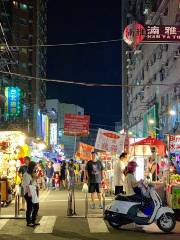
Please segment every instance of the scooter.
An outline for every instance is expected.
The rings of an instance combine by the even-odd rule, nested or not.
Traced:
[[[141,182],[139,186],[141,193],[140,198],[122,195],[117,195],[114,200],[111,204],[105,211],[104,217],[109,223],[113,228],[118,228],[124,225],[132,223],[136,223],[138,225],[149,225],[153,223],[156,223],[160,230],[167,233],[171,232],[175,228],[176,222],[174,211],[170,208],[164,205],[160,197],[154,188],[153,184],[146,184],[145,182]]]

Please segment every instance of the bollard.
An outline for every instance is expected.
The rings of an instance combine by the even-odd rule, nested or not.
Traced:
[[[72,204],[72,193],[70,190],[68,193],[68,203],[67,212],[67,216],[72,216],[73,215]]]
[[[103,215],[105,212],[105,206],[106,208],[105,203],[105,195],[103,191],[102,195],[103,203]]]
[[[89,194],[85,193],[85,218],[89,217],[88,216],[88,195]]]
[[[73,211],[73,215],[78,215],[76,214],[76,210],[75,197],[74,188],[73,186],[72,193],[73,206],[74,204],[73,208],[74,207]]]

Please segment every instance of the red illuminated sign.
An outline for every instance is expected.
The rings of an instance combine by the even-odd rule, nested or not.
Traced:
[[[64,119],[64,134],[67,135],[79,135],[84,136],[89,134],[89,128],[90,120],[90,116],[86,115],[81,115],[69,114],[65,114]]]
[[[135,48],[140,43],[153,43],[176,42],[180,41],[180,26],[164,25],[146,25],[144,26],[138,23],[133,23],[125,27],[124,34],[124,40],[127,44],[132,46]]]

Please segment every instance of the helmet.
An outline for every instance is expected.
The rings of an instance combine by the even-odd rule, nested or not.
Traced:
[[[128,162],[128,163],[127,167],[128,171],[133,172],[135,172],[137,166],[138,166],[136,162],[135,161],[132,161]]]

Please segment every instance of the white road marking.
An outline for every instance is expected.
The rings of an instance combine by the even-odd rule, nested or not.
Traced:
[[[66,202],[69,200],[65,199],[55,199],[57,200],[50,199],[52,200],[48,200],[48,202]],[[81,198],[83,199],[74,199],[77,201],[85,201],[85,199]],[[107,198],[106,201],[111,201],[114,199]],[[45,201],[43,199],[43,201],[40,199],[41,202]]]
[[[92,233],[109,233],[109,231],[106,224],[105,223],[103,219],[99,218],[88,218],[88,222],[90,231]]]
[[[37,226],[34,231],[34,233],[52,233],[53,231],[56,220],[57,217],[55,216],[43,216],[40,221],[40,226]]]
[[[50,191],[45,192],[44,194],[40,195],[40,202],[44,202],[47,198],[50,193]]]
[[[0,219],[0,230],[2,230],[2,228],[6,225],[9,220],[10,219]]]

